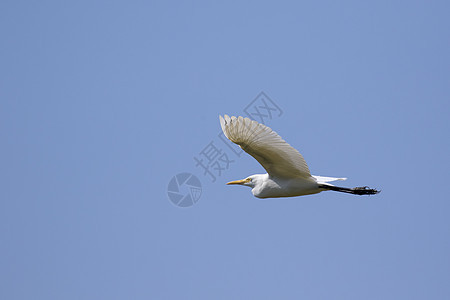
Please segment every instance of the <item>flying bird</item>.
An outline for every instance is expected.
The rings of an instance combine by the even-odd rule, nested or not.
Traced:
[[[302,155],[294,148],[286,142],[274,131],[270,128],[266,126],[248,118],[238,117],[225,115],[224,117],[219,116],[221,127],[225,136],[231,141],[239,146],[246,152],[255,158],[263,167],[268,172],[265,174],[257,174],[249,176],[245,179],[228,182],[229,185],[234,184],[247,186],[252,188],[252,192],[255,197],[262,198],[290,197],[314,194],[329,190],[359,195],[371,195],[379,193],[377,189],[372,189],[366,186],[362,187],[348,188],[335,186],[329,183],[338,180],[346,180],[346,178],[340,178],[319,176],[311,175],[310,171]]]

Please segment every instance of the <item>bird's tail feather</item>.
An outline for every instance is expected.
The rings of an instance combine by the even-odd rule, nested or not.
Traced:
[[[312,175],[312,176],[319,184],[324,183],[335,181],[338,181],[347,180],[347,178],[342,178],[330,177],[320,176]]]

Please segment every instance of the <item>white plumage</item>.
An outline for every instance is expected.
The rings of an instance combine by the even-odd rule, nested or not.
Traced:
[[[286,197],[298,196],[318,193],[325,190],[332,190],[360,195],[367,194],[377,194],[377,190],[361,187],[352,189],[333,186],[329,182],[340,180],[344,180],[347,178],[340,178],[317,176],[311,175],[308,167],[302,155],[294,148],[286,142],[274,131],[266,126],[248,118],[230,116],[226,115],[224,117],[219,116],[221,126],[225,135],[229,140],[238,145],[246,152],[255,158],[264,168],[268,174],[258,174],[250,176],[245,179],[230,182],[227,184],[239,184],[252,187],[252,191],[253,195],[259,198]]]

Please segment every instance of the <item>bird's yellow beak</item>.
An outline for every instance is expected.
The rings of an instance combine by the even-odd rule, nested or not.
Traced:
[[[242,184],[240,185],[250,182],[251,179],[250,178],[246,178],[246,179],[239,180],[228,182],[227,185],[238,184]]]

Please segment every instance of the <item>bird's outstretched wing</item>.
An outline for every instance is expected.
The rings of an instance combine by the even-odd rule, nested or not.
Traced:
[[[311,175],[308,167],[304,159],[300,153],[286,142],[274,131],[266,126],[248,118],[230,116],[226,115],[224,117],[219,116],[222,129],[226,137],[231,141],[237,144],[246,152],[252,156],[262,165],[269,175],[276,177],[288,178],[297,177],[310,177]]]

